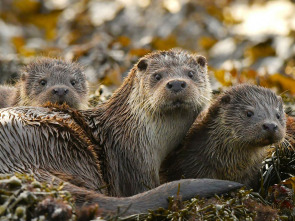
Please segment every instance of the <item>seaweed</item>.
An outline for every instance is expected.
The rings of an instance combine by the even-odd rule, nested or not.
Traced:
[[[173,197],[169,198],[169,209],[160,208],[151,212],[150,210],[148,214],[140,214],[127,217],[123,220],[209,220],[207,221],[214,220],[268,220],[279,219],[277,211],[261,201],[257,196],[251,194],[253,190],[248,190],[244,188],[227,194],[223,196],[216,196],[208,199],[194,198],[189,201],[182,202],[180,197]]]
[[[38,220],[50,219],[51,220],[73,220],[77,218],[73,212],[73,200],[70,193],[62,190],[63,185],[56,186],[46,183],[41,183],[35,180],[33,176],[24,174],[16,174],[0,175],[0,212],[1,220],[30,220],[34,218]]]

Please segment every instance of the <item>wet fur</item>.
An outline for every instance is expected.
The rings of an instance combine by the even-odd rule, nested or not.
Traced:
[[[86,81],[86,77],[83,72],[81,67],[78,64],[50,58],[38,58],[21,70],[21,75],[20,80],[16,83],[15,87],[0,86],[0,93],[1,97],[0,102],[0,108],[15,106],[41,106],[48,102],[55,103],[59,103],[63,102],[74,108],[83,108],[87,107],[88,91],[88,86]],[[69,93],[60,100],[56,96],[52,94],[52,90],[56,88],[61,88],[68,89]],[[48,81],[48,85],[44,86],[40,85],[40,81],[44,79]],[[71,85],[70,80],[75,80],[77,84]],[[4,95],[10,93],[9,97]]]
[[[194,118],[210,98],[210,93],[204,90],[206,99],[201,99],[197,95],[191,104],[176,108],[171,105],[163,113],[161,108],[153,107],[145,104],[146,97],[153,89],[149,90],[143,86],[149,73],[142,69],[138,70],[135,65],[121,87],[115,93],[109,101],[93,110],[83,111],[77,111],[65,106],[59,106],[51,105],[47,108],[43,107],[21,107],[2,109],[0,113],[0,173],[20,172],[33,173],[38,180],[56,183],[64,182],[64,189],[70,191],[75,198],[77,206],[89,205],[97,203],[106,211],[116,211],[118,206],[122,209],[131,208],[123,215],[145,212],[149,209],[168,206],[167,196],[174,195],[180,190],[180,194],[185,199],[198,195],[206,197],[226,192],[242,186],[238,183],[214,180],[183,180],[166,184],[147,192],[124,198],[113,198],[105,195],[116,196],[132,195],[147,190],[147,186],[153,188],[159,185],[158,171],[163,157],[176,146],[190,126]],[[168,51],[160,53],[167,61],[169,67],[175,58],[179,60],[176,66],[181,64],[186,65],[182,59],[191,57],[183,52]],[[145,57],[147,62],[154,61],[153,58],[163,61],[158,52]],[[200,75],[208,82],[205,68]],[[142,64],[145,68],[145,61],[141,60],[137,65]],[[185,78],[179,71],[179,76]]]
[[[104,180],[101,171],[105,170],[106,165],[113,162],[107,162],[106,154],[110,154],[105,150],[101,149],[97,140],[89,132],[91,129],[85,121],[80,112],[74,111],[65,106],[61,110],[61,106],[55,107],[51,106],[51,110],[44,108],[18,108],[8,109],[9,111],[1,111],[0,137],[1,155],[0,153],[1,173],[24,172],[33,174],[39,180],[57,184],[64,183],[64,190],[69,190],[74,197],[76,205],[80,207],[88,205],[99,204],[105,215],[109,212],[116,212],[118,207],[123,211],[129,207],[128,211],[124,215],[147,212],[147,209],[155,209],[159,207],[168,207],[167,197],[177,194],[180,189],[179,195],[183,196],[183,200],[187,200],[196,195],[203,197],[208,197],[218,194],[224,193],[241,187],[243,185],[232,182],[206,179],[192,180],[185,180],[177,181],[162,185],[155,189],[126,198],[118,198],[108,197],[108,180]]]
[[[281,98],[277,97],[271,90],[260,87],[248,85],[240,85],[230,89],[218,97],[208,109],[201,113],[189,131],[182,147],[177,151],[171,154],[165,161],[162,167],[162,174],[163,180],[169,181],[183,178],[212,178],[236,181],[253,187],[266,152],[266,147],[274,143],[282,141],[285,134],[286,121]],[[264,143],[267,138],[262,129],[263,122],[274,122],[278,124],[278,132],[275,136],[273,141]],[[255,110],[256,117],[253,122],[245,118],[247,109]],[[276,113],[280,113],[281,119],[276,119]]]
[[[105,196],[130,196],[159,186],[159,169],[162,161],[167,153],[177,146],[193,122],[198,112],[207,104],[210,97],[210,89],[203,57],[195,57],[181,51],[168,51],[150,54],[139,61],[130,72],[123,84],[106,103],[99,105],[95,110],[77,111],[66,106],[34,107],[21,107],[9,108],[0,110],[0,173],[18,172],[33,173],[38,180],[49,181],[56,183],[65,182],[65,189],[70,191],[74,196],[78,205],[98,203],[101,208],[114,211],[119,206],[125,208],[132,205],[128,213],[143,212],[161,206],[167,207],[167,196],[176,194],[180,182],[180,192],[185,200],[195,195],[206,196],[211,196],[216,193],[226,192],[242,185],[236,183],[212,180],[185,180],[169,183],[147,192],[126,198],[113,198]],[[168,79],[174,79],[175,77],[189,82],[188,90],[173,96],[165,88]],[[166,71],[157,89],[146,82],[153,76],[151,70],[147,67],[155,67],[152,62],[159,64],[161,68],[166,67]],[[163,103],[168,103],[168,109],[161,106],[153,106],[151,102],[155,102],[160,93],[168,96],[160,98]],[[197,79],[191,81],[187,76],[186,67],[194,68]],[[174,106],[168,102],[174,98],[183,100],[186,104]],[[188,96],[195,94],[192,98]],[[204,81],[208,86],[204,86]]]
[[[103,140],[104,161],[107,162],[102,168],[102,173],[105,179],[108,180],[108,191],[111,196],[129,196],[155,187],[160,184],[159,177],[159,170],[161,163],[168,153],[176,147],[182,139],[198,114],[206,105],[211,96],[210,93],[210,87],[207,76],[206,67],[201,67],[196,62],[194,57],[182,51],[167,51],[165,52],[153,53],[141,59],[130,72],[123,84],[114,94],[110,100],[99,108],[95,114],[91,111],[83,112],[86,117],[88,125],[93,128],[94,137],[99,137],[101,143]],[[188,105],[183,105],[177,108],[173,107],[164,108],[162,105],[170,102],[173,98],[165,89],[166,82],[172,79],[185,79],[189,84],[187,92],[173,96],[188,102]],[[151,87],[150,80],[153,73],[163,68],[167,74],[155,87]],[[196,74],[205,82],[192,82],[182,71],[189,66],[196,70]],[[146,62],[146,69],[140,69],[136,66]]]

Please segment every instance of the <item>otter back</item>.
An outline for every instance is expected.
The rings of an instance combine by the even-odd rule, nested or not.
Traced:
[[[4,86],[0,86],[0,108],[11,106],[41,106],[48,102],[60,104],[66,103],[68,105],[74,108],[82,108],[87,106],[88,92],[88,88],[85,76],[78,64],[67,62],[61,60],[48,58],[41,58],[34,61],[23,69],[22,70],[20,79],[14,89]],[[11,92],[10,97],[4,95]]]

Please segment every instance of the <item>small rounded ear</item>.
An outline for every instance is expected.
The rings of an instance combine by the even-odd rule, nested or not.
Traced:
[[[231,99],[230,95],[226,94],[227,95],[222,96],[221,101],[223,104],[228,104],[231,100]]]
[[[146,59],[142,59],[138,62],[137,66],[140,71],[145,71],[147,68],[148,64],[148,60]]]
[[[206,58],[203,56],[199,55],[196,59],[197,59],[197,63],[202,67],[205,67],[207,62]]]

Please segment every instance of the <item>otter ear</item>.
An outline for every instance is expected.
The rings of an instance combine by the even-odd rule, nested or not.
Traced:
[[[226,94],[227,95],[222,96],[221,101],[223,104],[227,104],[230,103],[231,99],[230,95]]]
[[[140,71],[145,71],[147,68],[148,64],[148,60],[146,59],[142,59],[138,62],[137,66]]]
[[[202,67],[205,67],[207,63],[207,61],[205,57],[200,55],[198,55],[196,59],[198,64]]]

